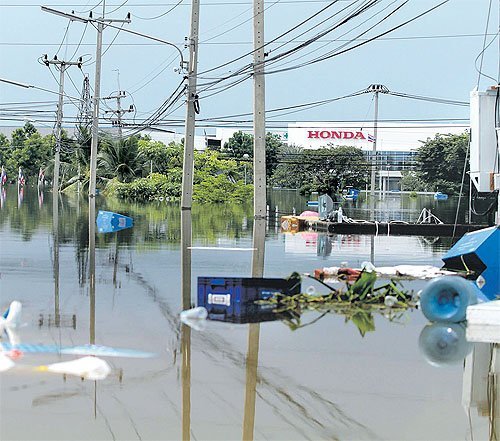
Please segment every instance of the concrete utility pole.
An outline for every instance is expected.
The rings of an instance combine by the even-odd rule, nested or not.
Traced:
[[[264,0],[254,0],[254,63],[253,67],[254,85],[254,150],[253,155],[254,177],[254,212],[252,270],[252,277],[263,277],[265,252],[266,207],[266,144],[265,107],[264,46]],[[254,440],[255,411],[257,378],[260,333],[260,326],[257,322],[249,325],[246,361],[246,382],[242,440],[249,441]]]
[[[117,94],[102,98],[106,100],[116,99],[117,105],[117,109],[113,110],[105,111],[104,114],[112,114],[113,116],[116,115],[116,119],[111,119],[113,125],[116,125],[118,128],[118,135],[121,140],[122,136],[122,117],[125,113],[134,112],[134,106],[130,105],[128,109],[121,109],[121,99],[126,97],[126,92],[124,91],[118,90]]]
[[[370,191],[370,195],[372,199],[375,193],[376,177],[376,160],[378,128],[378,103],[379,93],[385,93],[389,92],[388,88],[383,85],[379,84],[372,84],[364,91],[367,93],[374,93],[374,140],[372,146],[371,176]]]
[[[265,225],[266,213],[266,138],[265,115],[265,88],[264,65],[264,0],[254,0],[254,65],[253,69],[254,85],[254,153],[253,157],[254,175],[254,224],[253,247],[256,251],[253,252],[252,273],[252,277],[262,277],[264,265],[264,253],[265,235],[260,234],[254,230],[260,224],[259,220],[262,220]]]
[[[189,60],[187,68],[186,111],[184,151],[183,173],[181,203],[181,209],[191,209],[192,205],[193,177],[194,148],[195,126],[195,117],[198,112],[197,80],[198,43],[199,29],[199,13],[200,5],[199,0],[192,0],[191,21],[191,28],[187,46],[190,52]]]
[[[265,154],[266,146],[265,109],[265,89],[264,66],[264,0],[254,0],[254,67],[253,71],[254,83],[254,189],[254,216],[266,218],[266,158]]]
[[[197,84],[197,69],[198,47],[199,23],[199,13],[200,5],[199,0],[192,0],[191,21],[191,28],[187,46],[190,51],[189,61],[187,67],[186,112],[183,166],[183,170],[181,204],[181,278],[183,289],[183,301],[182,305],[183,309],[189,309],[191,305],[191,245],[192,241],[191,218],[194,158],[195,116],[198,110],[198,103],[196,90]],[[181,68],[186,67],[181,56]]]
[[[91,142],[90,171],[89,197],[94,199],[96,191],[96,165],[97,159],[98,131],[99,127],[98,122],[99,112],[100,90],[101,61],[102,57],[102,34],[106,24],[112,26],[111,23],[130,23],[130,12],[125,19],[108,19],[104,18],[105,12],[105,3],[103,5],[102,17],[94,19],[92,15],[88,18],[80,17],[74,14],[69,14],[50,8],[43,6],[41,7],[42,11],[47,12],[67,18],[71,20],[86,23],[90,22],[96,25],[97,29],[96,61],[95,80],[93,103],[92,138]]]
[[[59,97],[57,113],[56,132],[56,142],[54,160],[53,187],[53,194],[56,195],[59,191],[60,160],[60,156],[62,132],[63,105],[64,87],[64,72],[71,66],[78,66],[80,69],[82,65],[82,59],[81,57],[75,62],[60,60],[56,56],[50,61],[46,53],[42,59],[43,63],[48,67],[54,64],[60,73],[59,86]]]

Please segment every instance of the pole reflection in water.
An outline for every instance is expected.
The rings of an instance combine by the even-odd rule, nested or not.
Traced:
[[[18,210],[21,206],[24,198],[24,186],[22,185],[18,185],[17,190],[18,188]]]
[[[474,345],[474,349],[468,356],[465,361],[463,381],[463,388],[462,403],[469,417],[471,439],[484,439],[487,431],[489,441],[496,441],[500,440],[500,389],[498,381],[500,374],[500,344],[479,343]],[[475,407],[477,413],[475,416],[472,411]],[[487,421],[484,420],[485,416]]]
[[[186,441],[190,439],[190,432],[191,418],[190,420],[191,406],[190,396],[191,388],[191,328],[181,323],[181,337],[182,373],[181,377],[182,381],[182,440]],[[191,253],[192,231],[192,215],[190,209],[181,210],[181,303],[183,311],[191,307]]]
[[[59,287],[59,193],[53,193],[52,205],[53,227],[53,260],[54,282],[54,304],[55,324],[56,328],[60,326],[60,310]]]
[[[44,190],[43,186],[39,185],[38,185],[37,189],[38,197],[39,208],[42,208],[44,200]]]
[[[245,399],[242,440],[253,440],[254,436],[256,394],[258,359],[260,336],[260,323],[249,324],[248,341],[248,347],[246,359],[246,378]],[[265,245],[266,219],[262,217],[254,217],[253,238],[252,269],[252,277],[263,277],[264,270],[265,250]]]
[[[191,328],[185,324],[181,324],[181,343],[182,365],[182,440],[185,441],[190,440],[191,421],[190,417],[191,411],[191,403],[190,399],[191,385]]]
[[[95,277],[95,253],[96,255],[95,246],[96,222],[95,201],[95,197],[89,195],[89,297],[90,301],[89,308],[89,344],[95,344],[95,320],[96,316],[95,311],[95,286],[96,282]],[[97,418],[97,381],[94,381],[94,418]]]
[[[3,209],[5,203],[6,197],[6,190],[4,186],[0,184],[0,209]]]
[[[95,344],[95,282],[96,284],[95,275],[95,232],[96,228],[95,203],[95,197],[89,197],[89,297],[90,301],[89,310],[90,315],[89,320],[89,344]]]

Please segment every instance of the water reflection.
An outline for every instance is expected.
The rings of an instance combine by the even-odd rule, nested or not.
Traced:
[[[182,397],[181,401],[182,421],[182,426],[181,431],[183,441],[191,440],[191,330],[189,326],[181,324],[181,335],[182,375]],[[191,258],[192,226],[191,209],[181,209],[181,303],[183,311],[191,307]]]
[[[431,238],[420,236],[405,237],[399,236],[382,235],[376,236],[371,235],[349,234],[347,235],[322,233],[311,231],[302,231],[304,232],[292,233],[286,232],[282,233],[284,237],[285,252],[292,254],[314,255],[325,258],[336,254],[348,252],[360,254],[366,254],[370,256],[369,260],[375,264],[376,248],[376,243],[379,246],[384,242],[382,250],[390,246],[397,250],[403,242],[407,246],[415,247],[423,252],[432,251],[442,251],[451,245],[451,238],[442,238],[437,237]]]
[[[466,340],[466,327],[465,323],[436,323],[425,325],[419,337],[419,347],[426,360],[431,364],[437,367],[462,363],[466,356],[471,352],[473,345]]]
[[[111,235],[96,235],[92,246],[88,228],[96,218],[86,200],[62,194],[58,202],[58,228],[54,228],[54,205],[49,190],[40,209],[35,189],[27,187],[22,207],[17,209],[15,187],[10,188],[0,217],[1,237],[2,293],[18,291],[36,318],[39,312],[54,314],[56,302],[56,278],[59,278],[60,329],[23,329],[33,342],[57,339],[84,342],[91,341],[158,350],[162,357],[135,364],[125,359],[122,365],[128,374],[122,386],[110,382],[112,376],[96,387],[90,382],[62,382],[60,377],[38,381],[26,374],[5,377],[1,388],[3,421],[0,438],[68,439],[76,427],[86,439],[224,439],[433,439],[463,439],[468,421],[461,408],[462,370],[459,364],[436,370],[424,362],[416,343],[424,320],[417,311],[401,326],[394,326],[375,314],[376,332],[367,333],[363,340],[352,323],[345,325],[343,317],[330,314],[312,326],[293,332],[278,322],[251,326],[211,322],[208,330],[199,332],[179,325],[177,318],[185,296],[187,306],[191,300],[193,277],[204,274],[244,274],[250,270],[248,254],[221,252],[193,253],[187,287],[181,288],[180,264],[181,236],[190,237],[195,246],[217,245],[249,248],[255,222],[245,207],[202,207],[193,213],[192,232],[183,233],[179,207],[162,204],[138,206],[97,199],[97,206],[137,216],[135,229]],[[371,249],[370,237],[317,235],[312,253],[288,252],[287,237],[267,230],[265,276],[280,277],[294,271],[311,272],[315,267],[337,265],[342,261],[369,260]],[[410,238],[374,237],[375,257],[382,264],[438,261],[432,249]],[[85,324],[77,330],[63,328],[65,314],[73,309]],[[20,408],[29,425],[13,424]],[[59,255],[54,255],[57,230]],[[113,288],[117,290],[116,301],[110,296]],[[309,312],[304,321],[317,316]]]
[[[500,373],[500,346],[496,344],[476,343],[472,352],[465,360],[463,379],[463,388],[462,403],[469,418],[469,427],[471,439],[486,439],[485,432],[488,434],[487,440],[496,441],[500,439],[500,387],[499,383]],[[472,412],[475,408],[476,414]]]
[[[18,192],[17,205],[18,209],[20,209],[24,199],[24,185],[18,185]]]
[[[6,199],[6,189],[4,186],[0,185],[0,209],[3,209]]]
[[[89,245],[89,323],[89,344],[95,344],[95,324],[96,312],[95,308],[96,300],[96,281],[95,272],[96,268],[95,265],[96,259],[95,252],[96,238],[95,234],[96,230],[96,225],[95,221],[96,217],[95,204],[95,197],[89,197],[88,231]]]
[[[59,287],[59,194],[53,194],[52,203],[53,236],[53,256],[54,278],[54,304],[55,326],[58,327],[60,326],[60,310]],[[40,185],[37,190],[40,192]]]
[[[469,213],[467,205],[462,202],[459,208],[457,216],[458,197],[451,197],[445,201],[435,201],[432,194],[415,196],[405,193],[388,193],[385,198],[370,198],[369,194],[362,192],[357,202],[347,201],[342,204],[342,209],[345,215],[354,219],[375,220],[379,222],[394,221],[416,222],[423,208],[430,209],[432,213],[445,223],[454,223],[456,216],[458,223],[468,223],[469,217],[473,223],[487,223],[487,216],[479,216]],[[268,203],[270,207],[277,207],[280,215],[299,213],[307,209],[308,196],[301,196],[297,190],[274,190],[269,193]]]

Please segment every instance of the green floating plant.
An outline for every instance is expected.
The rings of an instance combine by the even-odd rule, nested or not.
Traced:
[[[277,294],[269,299],[256,301],[261,305],[272,306],[275,313],[279,315],[282,321],[294,330],[313,324],[329,313],[342,314],[345,318],[346,322],[350,321],[355,324],[362,336],[368,332],[375,331],[374,313],[382,314],[391,321],[400,321],[406,310],[413,309],[416,305],[415,295],[413,291],[405,290],[398,281],[392,280],[385,284],[376,287],[377,276],[375,272],[362,271],[357,279],[352,283],[346,283],[345,289],[335,289],[323,282],[311,276],[307,276],[330,288],[330,292],[325,295],[318,295],[303,293],[291,295],[284,293]],[[321,314],[317,318],[307,323],[302,323],[302,314],[307,311],[315,311]],[[300,275],[294,272],[289,278],[300,282]]]

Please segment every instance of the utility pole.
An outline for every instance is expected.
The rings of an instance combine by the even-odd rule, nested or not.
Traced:
[[[254,0],[254,62],[253,66],[254,92],[254,107],[253,111],[254,123],[254,152],[253,156],[254,178],[254,230],[257,225],[259,220],[263,219],[265,224],[266,212],[266,138],[265,115],[265,88],[264,65],[264,0]],[[254,231],[253,246],[255,250],[253,254],[252,269],[252,277],[262,277],[264,264],[264,244],[265,238]]]
[[[186,112],[184,146],[182,188],[181,201],[181,224],[185,223],[190,225],[192,202],[193,180],[194,156],[195,116],[199,112],[198,105],[198,97],[196,92],[197,84],[198,38],[199,32],[199,16],[200,4],[199,0],[192,0],[190,37],[186,38],[187,42],[186,47],[189,47],[189,60],[187,64]],[[184,268],[191,268],[191,228],[186,227],[181,229],[181,277],[183,289],[183,309],[187,309],[191,307],[191,276],[190,271],[185,271]],[[186,67],[181,57],[181,68]]]
[[[98,136],[99,125],[98,122],[99,112],[100,90],[101,63],[102,57],[102,34],[106,24],[113,26],[112,23],[130,23],[130,13],[128,13],[126,19],[108,19],[104,17],[105,13],[105,2],[103,5],[102,17],[93,19],[91,11],[89,18],[80,17],[74,14],[70,14],[43,6],[41,7],[42,11],[47,12],[67,18],[71,20],[86,23],[90,22],[96,26],[97,32],[95,81],[93,103],[92,132],[90,164],[89,198],[94,198],[96,191],[96,168],[97,158]]]
[[[253,155],[254,177],[254,213],[252,267],[252,277],[262,277],[264,272],[266,213],[266,151],[265,102],[264,51],[264,0],[253,0],[254,21],[254,62],[253,66],[254,92],[254,107],[253,111],[254,123],[254,150]],[[254,440],[255,410],[258,362],[260,335],[260,326],[257,322],[249,325],[246,361],[246,382],[242,440],[249,441]]]
[[[107,100],[116,99],[117,109],[115,110],[110,110],[103,112],[106,114],[113,114],[111,121],[113,126],[118,126],[118,135],[121,140],[122,136],[122,117],[125,113],[134,112],[134,106],[130,105],[128,109],[121,109],[121,99],[126,97],[126,92],[119,90],[115,95],[108,96],[103,98],[103,100]],[[112,118],[116,115],[116,119]]]
[[[187,68],[186,111],[183,172],[181,203],[181,210],[191,209],[192,205],[193,175],[194,149],[195,125],[195,119],[196,115],[199,111],[198,97],[196,92],[197,84],[198,43],[199,27],[199,13],[200,5],[199,0],[192,0],[191,25],[190,35],[186,47],[189,47],[189,60]]]
[[[78,66],[81,70],[82,62],[81,56],[76,62],[59,60],[56,54],[53,59],[49,61],[47,54],[44,54],[42,61],[48,67],[54,64],[60,73],[59,86],[59,97],[57,113],[56,132],[56,142],[54,160],[53,185],[53,195],[57,195],[59,191],[60,160],[61,143],[62,133],[63,104],[64,88],[64,72],[71,66]]]
[[[379,93],[388,93],[389,91],[387,87],[383,85],[379,84],[372,84],[364,91],[367,93],[374,93],[374,139],[372,145],[371,177],[370,190],[370,196],[372,199],[374,198],[376,181],[376,163],[377,147],[378,125],[378,103]]]

